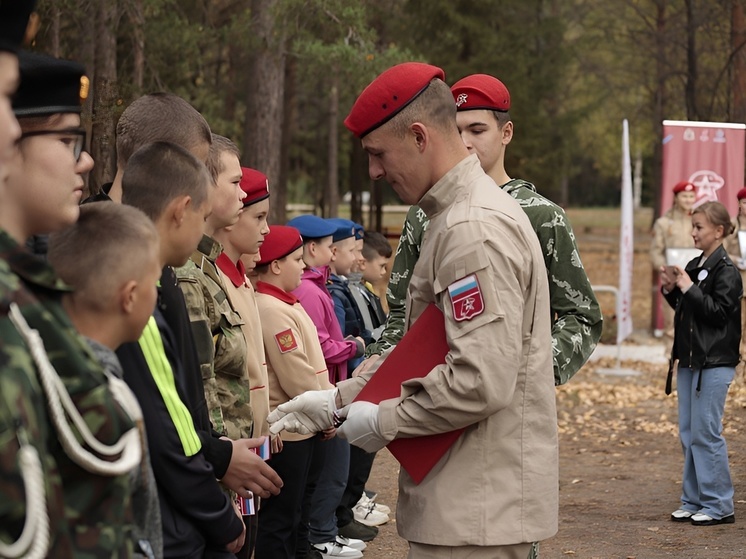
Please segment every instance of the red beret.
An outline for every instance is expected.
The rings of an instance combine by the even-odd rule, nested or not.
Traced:
[[[745,198],[746,198],[746,187],[740,189],[737,194],[737,198],[739,201]]]
[[[438,67],[423,63],[415,62],[409,62],[394,66],[385,71],[366,87],[357,99],[344,122],[345,126],[358,138],[362,138],[394,117],[427,88],[434,78],[445,79],[444,71]]]
[[[269,197],[268,179],[264,174],[257,170],[246,167],[242,167],[242,177],[240,183],[240,187],[247,195],[243,202],[243,206],[246,207]]]
[[[482,109],[505,112],[509,110],[511,105],[510,94],[506,86],[497,78],[484,74],[473,74],[456,82],[451,89],[458,111]]]
[[[673,188],[673,194],[677,194],[681,192],[695,192],[695,186],[691,182],[685,181],[681,181],[676,184]]]
[[[272,261],[281,259],[303,246],[303,241],[300,232],[292,226],[272,225],[269,232],[265,237],[260,249],[260,259],[256,265],[265,265],[271,263]]]

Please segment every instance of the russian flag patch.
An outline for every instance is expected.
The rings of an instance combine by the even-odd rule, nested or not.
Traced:
[[[470,320],[474,317],[484,312],[484,302],[478,280],[474,273],[459,280],[448,286],[448,290],[452,305],[454,318],[457,321],[461,321]]]

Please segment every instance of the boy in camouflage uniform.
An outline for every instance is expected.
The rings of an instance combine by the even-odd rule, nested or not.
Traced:
[[[103,370],[72,325],[59,300],[68,289],[46,263],[31,256],[21,245],[31,235],[51,232],[76,221],[83,184],[82,175],[92,169],[93,161],[83,150],[85,134],[80,127],[80,97],[83,68],[78,64],[39,55],[21,54],[21,85],[12,105],[23,133],[3,169],[8,177],[0,186],[0,326],[2,345],[0,352],[2,394],[1,417],[20,427],[15,438],[3,438],[0,448],[2,459],[2,492],[10,491],[10,499],[1,498],[0,523],[3,542],[17,539],[24,517],[44,531],[32,536],[31,545],[43,556],[43,547],[48,541],[55,557],[132,557],[130,536],[132,528],[129,471],[140,464],[140,439],[129,416],[120,408],[108,386]],[[46,400],[39,389],[40,379],[57,375],[83,421],[82,429],[98,441],[102,454],[85,449],[76,439],[81,432],[66,425],[67,417],[46,409],[49,400],[61,398],[57,388],[45,389]],[[15,440],[23,447],[33,445],[41,456],[41,482],[32,480],[34,471],[20,455],[17,464],[12,453],[22,454]],[[44,484],[46,510],[30,511],[18,497],[38,488]],[[26,326],[38,331],[47,353],[31,360],[28,347],[33,340]],[[11,327],[9,314],[16,305],[22,316],[15,316]],[[0,28],[8,24],[7,13],[0,13]],[[123,441],[125,453],[112,447]],[[43,519],[50,513],[48,533]],[[48,359],[54,370],[47,369],[44,360]]]
[[[226,138],[214,134],[207,165],[213,180],[213,187],[210,194],[212,209],[205,227],[205,232],[196,251],[185,265],[175,270],[179,285],[184,295],[196,343],[210,418],[215,429],[233,439],[251,437],[253,419],[249,402],[249,381],[246,366],[248,347],[242,330],[243,320],[226,294],[226,290],[215,262],[222,252],[222,247],[212,236],[216,230],[236,223],[243,206],[242,201],[247,195],[239,188],[242,174],[237,147]]]

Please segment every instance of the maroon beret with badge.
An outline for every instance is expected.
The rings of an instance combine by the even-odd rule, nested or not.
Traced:
[[[344,123],[347,128],[358,138],[362,138],[390,120],[400,112],[424,91],[434,78],[445,79],[444,71],[438,67],[423,63],[415,62],[407,62],[392,67],[382,73],[372,82],[365,89],[358,97]]]
[[[260,251],[260,259],[257,263],[259,266],[268,264],[275,260],[281,259],[303,246],[303,241],[300,232],[292,226],[272,225],[269,232],[264,238]]]
[[[679,181],[673,188],[673,194],[677,194],[681,192],[695,192],[695,187],[691,182],[685,181]]]
[[[266,175],[259,171],[248,167],[242,167],[242,177],[240,183],[240,187],[247,195],[243,201],[243,206],[246,207],[263,200],[269,197],[268,179]]]
[[[745,198],[746,198],[746,187],[740,189],[737,194],[737,198],[739,201]]]
[[[498,79],[492,76],[484,74],[473,74],[456,82],[451,89],[458,111],[481,109],[507,112],[511,107],[510,94],[506,86]]]

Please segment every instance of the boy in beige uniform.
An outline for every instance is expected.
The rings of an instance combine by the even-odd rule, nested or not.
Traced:
[[[347,406],[336,412],[343,421],[337,434],[370,453],[380,449],[393,439],[443,433],[464,426],[465,431],[419,485],[403,469],[399,475],[398,532],[410,542],[409,558],[526,559],[532,543],[555,535],[558,523],[558,448],[547,278],[538,240],[522,208],[484,173],[476,155],[469,156],[456,127],[456,108],[441,69],[426,64],[404,63],[385,71],[360,95],[345,123],[368,151],[371,179],[386,178],[405,203],[419,203],[431,221],[409,288],[406,324],[411,325],[431,302],[443,311],[449,350],[445,363],[402,385],[400,397],[379,403],[351,402],[374,371],[338,384],[338,390],[304,395],[269,415],[271,429],[318,430],[332,423],[336,407]]]
[[[303,261],[303,241],[297,229],[285,226],[274,226],[265,238],[257,268],[257,302],[262,321],[262,330],[267,361],[270,406],[271,410],[303,393],[331,389],[325,360],[314,323],[291,291],[299,285],[305,265]],[[256,557],[271,557],[275,559],[295,559],[297,545],[306,545],[298,539],[301,520],[301,507],[306,489],[307,479],[315,445],[320,442],[314,433],[299,434],[283,432],[283,452],[271,457],[270,464],[286,482],[280,495],[264,501],[259,517],[259,531],[256,549]],[[342,557],[362,557],[362,553],[344,547],[347,554]],[[334,434],[332,428],[326,435]]]
[[[269,436],[269,427],[266,419],[269,412],[269,399],[267,369],[259,312],[257,306],[255,290],[246,277],[246,269],[241,259],[242,255],[257,256],[264,238],[269,231],[267,220],[269,208],[269,194],[267,177],[259,171],[242,166],[241,190],[247,195],[243,201],[243,209],[236,224],[217,230],[213,236],[223,247],[223,251],[217,259],[216,264],[223,282],[229,302],[239,313],[243,322],[241,326],[248,348],[246,363],[250,389],[250,404],[253,415],[253,437]],[[281,439],[276,437],[272,447],[273,454],[281,449]]]

